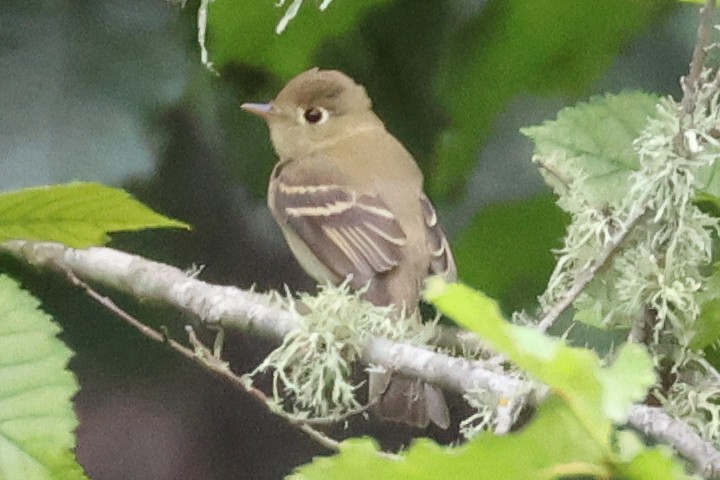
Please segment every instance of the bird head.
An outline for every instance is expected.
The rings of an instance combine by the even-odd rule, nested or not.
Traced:
[[[242,109],[259,116],[267,122],[275,150],[281,158],[310,154],[315,150],[322,148],[358,131],[382,124],[372,111],[372,106],[364,88],[339,71],[314,68],[298,75],[288,82],[275,99],[266,104],[246,103],[241,106]]]

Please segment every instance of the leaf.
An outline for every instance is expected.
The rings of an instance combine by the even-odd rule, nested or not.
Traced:
[[[155,212],[133,198],[123,190],[94,183],[72,183],[68,184],[31,188],[0,194],[0,242],[11,239],[17,239],[61,242],[69,246],[81,248],[108,242],[107,232],[133,231],[151,228],[190,228],[186,223],[170,219]]]
[[[453,249],[459,269],[459,276],[467,283],[494,298],[498,298],[506,311],[514,311],[535,303],[537,297],[544,289],[555,264],[552,249],[559,247],[568,218],[556,205],[551,195],[544,194],[524,200],[489,206],[480,211],[456,241]]]
[[[364,14],[389,0],[357,0],[331,3],[325,11],[321,11],[311,2],[306,2],[281,35],[275,34],[275,28],[285,12],[285,8],[275,8],[273,1],[238,2],[231,0],[215,0],[209,5],[208,30],[208,45],[211,59],[217,68],[221,68],[231,63],[245,64],[265,68],[285,81],[312,66],[315,50],[324,42],[352,28]]]
[[[466,24],[461,32],[447,45],[446,62],[441,68],[436,90],[444,100],[453,123],[436,147],[436,167],[429,186],[436,199],[446,197],[459,191],[476,161],[477,150],[490,131],[493,119],[505,110],[507,103],[520,93],[551,94],[579,94],[607,68],[625,43],[634,35],[642,31],[663,11],[676,3],[671,0],[580,2],[572,0],[500,0],[486,4],[482,14]]]
[[[646,396],[648,388],[655,383],[655,375],[651,358],[645,349],[633,344],[626,344],[619,349],[613,364],[596,372],[602,386],[603,396],[602,402],[605,415],[617,423],[626,421],[629,407]]]
[[[716,269],[714,273],[704,283],[704,289],[697,294],[697,300],[700,305],[700,314],[695,325],[695,332],[690,345],[694,349],[701,349],[711,345],[720,338],[720,270]]]
[[[573,473],[601,473],[608,476],[608,468],[603,461],[603,449],[598,447],[563,402],[555,396],[541,405],[530,424],[520,431],[502,436],[497,436],[489,432],[478,436],[460,447],[448,447],[440,446],[427,439],[418,440],[396,460],[381,455],[375,442],[370,439],[353,439],[342,442],[339,454],[329,457],[316,457],[311,464],[300,467],[289,478],[297,480],[315,480],[336,478],[364,480],[370,478],[377,480],[392,479],[435,480],[439,478],[478,480],[523,480],[541,478],[554,478],[551,474],[555,469],[565,472],[574,466]]]
[[[461,284],[446,284],[441,278],[435,277],[428,281],[425,297],[443,313],[465,328],[476,332],[496,351],[547,385],[567,403],[569,407],[600,445],[610,448],[611,419],[617,422],[623,421],[633,403],[642,399],[655,378],[650,357],[641,345],[625,344],[618,352],[618,365],[603,369],[596,354],[588,349],[567,347],[561,340],[546,335],[531,327],[513,325],[504,320],[495,301]]]
[[[563,193],[567,183],[578,178],[581,173],[586,176],[582,192],[592,204],[600,208],[606,205],[617,205],[626,195],[629,188],[628,177],[630,172],[639,169],[639,161],[632,145],[633,140],[638,137],[650,117],[656,113],[657,97],[640,92],[625,92],[620,94],[593,97],[587,102],[563,109],[558,114],[556,120],[546,122],[539,126],[522,129],[523,133],[535,142],[535,152],[551,170],[540,168],[545,180],[558,193]]]
[[[668,447],[660,446],[661,447],[648,448],[641,452],[626,464],[620,466],[619,471],[621,478],[629,480],[681,480],[695,478],[690,476],[685,473],[683,463],[678,459],[673,456],[671,451]]]
[[[78,390],[76,378],[65,368],[72,353],[57,337],[60,330],[50,317],[38,309],[39,302],[6,276],[0,276],[0,459],[0,478],[41,480],[48,479],[86,479],[72,452],[75,446],[74,430],[77,425],[71,399]]]

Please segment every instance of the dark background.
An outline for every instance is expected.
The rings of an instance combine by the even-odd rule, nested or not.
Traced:
[[[366,86],[378,113],[418,159],[453,243],[462,279],[499,299],[506,310],[531,308],[554,264],[549,249],[559,246],[565,221],[530,161],[532,145],[517,130],[553,117],[558,109],[598,93],[635,89],[678,96],[677,80],[688,67],[698,8],[665,2],[612,2],[599,8],[573,1],[356,1],[335,0],[322,15],[309,0],[281,37],[273,31],[284,10],[272,0],[216,1],[211,10],[208,50],[221,75],[216,77],[201,65],[196,36],[196,2],[184,7],[158,0],[2,0],[0,14],[0,191],[75,180],[98,181],[123,187],[160,212],[193,224],[193,232],[149,232],[115,235],[111,245],[185,268],[202,265],[201,279],[240,287],[314,289],[292,258],[264,205],[265,184],[274,159],[263,123],[238,110],[240,102],[270,100],[288,78],[311,66],[342,69]],[[63,338],[76,354],[70,365],[82,387],[75,400],[79,420],[77,456],[93,480],[278,478],[325,451],[241,393],[145,339],[59,279],[2,258],[0,268],[20,279],[64,328]],[[236,373],[251,370],[274,345],[247,335],[230,335],[225,352]],[[184,340],[183,326],[196,320],[108,292],[124,307],[152,325],[168,327],[172,337]],[[348,432],[334,431],[335,435],[372,434],[386,443],[408,434],[357,421]]]

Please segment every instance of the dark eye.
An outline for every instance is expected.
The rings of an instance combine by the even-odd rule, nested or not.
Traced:
[[[310,108],[304,111],[303,115],[306,121],[311,124],[316,124],[323,123],[326,119],[328,114],[327,111],[321,108],[317,108],[313,107],[315,108]]]

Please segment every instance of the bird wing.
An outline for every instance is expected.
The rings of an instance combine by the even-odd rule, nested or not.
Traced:
[[[426,195],[423,193],[420,200],[422,205],[425,223],[427,230],[427,242],[429,250],[431,254],[430,269],[431,273],[442,276],[449,281],[455,281],[457,277],[456,265],[446,237],[438,222],[437,215],[434,207]]]
[[[406,237],[394,215],[376,194],[361,194],[346,186],[331,184],[318,184],[312,185],[290,183],[281,176],[276,178],[271,187],[272,203],[271,207],[276,218],[297,234],[319,261],[328,269],[343,279],[353,273],[353,285],[363,286],[376,275],[388,271],[399,264],[401,257],[401,248],[406,244]]]

